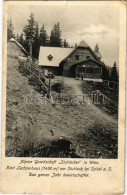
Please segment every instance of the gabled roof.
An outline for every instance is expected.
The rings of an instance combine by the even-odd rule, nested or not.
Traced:
[[[81,47],[88,48],[97,60],[99,60],[98,57],[100,56],[96,55],[96,54],[87,43],[83,40],[83,42],[82,40],[78,46],[79,47]]]
[[[74,49],[75,48],[68,48],[54,47],[50,47],[42,46],[40,47],[39,58],[39,65],[48,66],[52,66],[59,67],[60,62],[71,53]],[[49,60],[48,57],[50,54],[53,57],[52,60]]]
[[[99,52],[95,52],[95,53],[98,58],[102,58],[102,54],[98,51]]]
[[[103,63],[104,62],[93,60],[92,58],[88,58],[88,59],[78,62],[73,65],[76,65],[81,64],[91,60],[92,61],[93,61],[98,64],[102,66],[106,65]]]
[[[89,47],[89,46],[83,39],[83,42],[82,40],[78,46],[81,47]]]
[[[62,62],[66,61],[79,47],[81,47],[89,49],[96,59],[98,61],[100,61],[97,56],[87,43],[83,40],[84,41],[81,41],[79,45],[75,48],[73,49],[71,53],[67,56],[65,56],[67,57],[63,59]]]
[[[28,55],[29,53],[25,50],[23,46],[13,38],[12,38],[8,41],[10,42],[14,42],[22,49],[24,53]]]

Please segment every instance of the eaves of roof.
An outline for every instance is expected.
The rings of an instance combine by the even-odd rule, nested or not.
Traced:
[[[72,65],[83,64],[81,63],[86,62],[90,60],[95,62],[96,63],[97,63],[102,66],[106,66],[105,65],[103,62],[94,60],[92,58],[88,58],[88,59],[78,62]]]
[[[68,56],[61,61],[61,63],[67,60],[78,48],[82,48],[82,47],[82,46],[77,46]],[[88,48],[97,60],[98,61],[99,61],[98,57],[96,55],[93,51],[88,45],[87,47],[83,47],[84,48]]]

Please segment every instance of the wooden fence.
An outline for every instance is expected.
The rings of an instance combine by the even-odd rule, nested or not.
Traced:
[[[40,90],[42,86],[46,91],[52,103],[54,103],[51,92],[50,91],[50,87],[48,79],[45,77],[42,71],[38,66],[39,65],[37,65],[31,61],[27,61],[19,59],[19,68],[21,72],[21,69],[23,73],[24,71],[24,73],[29,75],[31,79],[32,76],[35,76],[35,79],[36,77],[40,86]]]
[[[111,89],[117,89],[118,91],[119,86],[119,82],[111,81],[107,80],[103,80],[103,83]]]
[[[90,96],[91,96],[92,102],[94,104],[102,108],[103,106],[103,109],[109,112],[110,112],[115,115],[118,115],[118,102],[116,102],[111,99],[105,95],[99,90],[93,90],[93,87],[88,85],[85,81],[85,87],[84,87],[87,91]]]

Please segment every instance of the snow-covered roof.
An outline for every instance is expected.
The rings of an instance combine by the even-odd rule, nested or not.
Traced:
[[[44,66],[50,66],[59,67],[60,62],[68,56],[74,49],[75,48],[68,48],[54,47],[50,47],[42,46],[40,47],[39,58],[39,65]]]

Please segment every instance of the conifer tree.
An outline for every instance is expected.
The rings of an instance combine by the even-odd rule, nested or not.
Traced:
[[[23,33],[21,33],[21,35],[19,37],[19,42],[24,48],[24,42]]]
[[[58,22],[57,25],[56,23],[51,31],[50,40],[50,46],[55,47],[62,47],[61,34],[60,25]]]
[[[35,14],[31,13],[27,22],[27,24],[24,28],[23,31],[26,38],[26,40],[31,40],[35,38],[36,30],[36,22],[34,18],[34,15]]]
[[[30,49],[33,43],[34,43],[37,36],[37,24],[34,18],[34,14],[32,13],[31,13],[27,22],[27,26],[26,24],[23,30],[25,37],[25,49],[30,51],[31,54],[31,49]],[[32,48],[33,55],[36,56],[35,52],[34,54],[34,49]]]
[[[117,82],[118,82],[118,75],[116,62],[114,62],[114,64],[111,70],[111,80]]]
[[[20,38],[18,34],[17,33],[16,40],[18,42],[19,42],[19,38]]]
[[[109,70],[107,66],[103,66],[102,73],[102,79],[107,80],[111,79],[110,78],[109,74]]]
[[[7,40],[8,42],[11,38],[15,38],[14,29],[11,17],[7,22]]]
[[[47,33],[45,29],[45,28],[44,24],[40,30],[40,39],[39,37],[40,41],[40,46],[46,46],[47,44],[47,37],[48,39]]]
[[[65,40],[64,38],[63,47],[68,48],[69,48],[69,45],[67,41],[66,42],[66,38]]]

